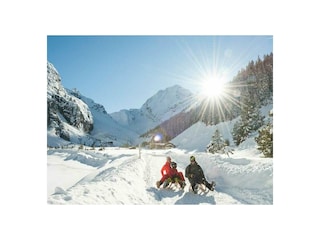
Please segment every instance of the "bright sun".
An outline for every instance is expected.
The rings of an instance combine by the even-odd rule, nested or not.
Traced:
[[[201,93],[207,98],[216,98],[223,94],[224,90],[224,85],[222,79],[211,77],[212,78],[208,78],[202,81],[201,86]]]

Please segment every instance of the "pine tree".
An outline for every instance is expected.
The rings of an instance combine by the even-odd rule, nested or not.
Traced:
[[[238,122],[236,122],[232,131],[233,138],[235,143],[237,146],[245,140],[248,136],[250,132],[250,128],[247,122],[242,121],[242,119]]]
[[[248,124],[250,128],[251,132],[254,131],[258,130],[262,125],[263,127],[264,122],[264,118],[265,117],[261,116],[260,111],[255,104],[252,104],[250,107],[247,118],[248,118]]]
[[[249,95],[248,93],[241,97],[243,98],[243,99],[241,107],[241,117],[240,121],[235,124],[233,130],[233,138],[237,146],[246,139],[249,135],[251,133],[259,129],[264,123],[264,117],[260,115],[259,105],[254,100],[250,99]]]
[[[232,134],[234,142],[236,145],[237,147],[241,142],[240,136],[241,136],[240,132],[241,128],[240,129],[240,124],[239,122],[235,122],[234,126],[232,130]]]
[[[213,136],[212,135],[212,139],[209,144],[208,146],[207,144],[207,152],[209,152],[213,154],[216,153],[223,152],[222,150],[227,146],[226,142],[223,138],[218,129],[216,129],[216,130]]]
[[[268,123],[267,126],[259,130],[259,136],[255,138],[256,141],[258,145],[258,150],[259,150],[263,153],[265,157],[273,157],[273,127],[272,123]]]

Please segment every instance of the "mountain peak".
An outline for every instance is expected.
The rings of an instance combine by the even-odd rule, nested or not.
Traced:
[[[141,110],[150,112],[150,109],[152,109],[152,112],[159,116],[162,115],[161,119],[162,121],[168,119],[168,117],[164,117],[162,116],[168,112],[168,111],[175,112],[180,111],[185,108],[185,103],[191,98],[192,94],[189,90],[185,89],[178,85],[174,85],[174,86],[166,88],[165,90],[160,90],[153,96],[147,100],[145,104],[144,103],[141,109]]]

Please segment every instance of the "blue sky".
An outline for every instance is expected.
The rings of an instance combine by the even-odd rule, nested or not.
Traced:
[[[103,105],[108,113],[116,112],[122,109],[140,108],[145,101],[160,90],[177,84],[195,93],[200,92],[199,82],[208,75],[217,75],[224,81],[231,81],[240,69],[246,67],[249,61],[254,60],[273,51],[273,37],[269,35],[263,36],[180,36],[98,36],[54,36],[47,36],[47,60],[55,66],[61,76],[63,87],[70,89],[76,88],[84,95]]]

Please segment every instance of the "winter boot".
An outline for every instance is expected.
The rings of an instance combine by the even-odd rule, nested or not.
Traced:
[[[162,182],[158,181],[156,183],[157,188],[160,188],[161,183]]]
[[[199,186],[197,185],[199,184],[197,184],[193,186],[192,189],[194,194],[197,194]]]
[[[215,183],[213,180],[209,187],[210,192],[211,191],[214,191],[215,187]]]
[[[163,188],[167,188],[169,186],[170,180],[168,178],[163,184]]]
[[[181,189],[185,189],[184,188],[186,185],[187,184],[183,181],[179,182]]]

